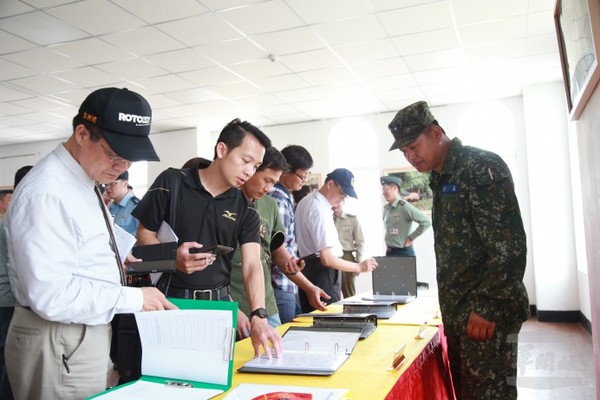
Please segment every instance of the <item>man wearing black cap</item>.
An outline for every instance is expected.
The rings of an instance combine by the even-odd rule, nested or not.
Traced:
[[[504,161],[494,153],[468,146],[463,146],[458,138],[450,139],[435,119],[424,101],[419,101],[399,111],[389,126],[395,140],[390,150],[399,149],[410,163],[420,172],[431,171],[430,184],[434,195],[432,213],[440,304],[447,338],[451,371],[457,397],[463,399],[517,399],[516,374],[518,347],[518,334],[522,324],[529,316],[529,307],[526,289],[522,281],[526,264],[526,238],[510,171]]]
[[[81,399],[106,389],[111,335],[110,322],[115,314],[176,308],[155,288],[136,288],[123,286],[124,270],[113,239],[112,226],[96,185],[114,182],[135,160],[159,160],[149,139],[151,116],[150,106],[142,96],[126,89],[107,88],[94,91],[85,99],[73,121],[73,132],[67,141],[37,163],[16,189],[14,203],[5,218],[9,258],[9,276],[17,304],[6,342],[6,359],[8,374],[15,398],[24,399],[58,398],[67,399]]]
[[[402,184],[402,180],[398,177],[392,176],[382,176],[380,180],[382,187],[382,194],[387,203],[384,207],[383,216],[385,227],[386,256],[416,256],[412,242],[427,230],[431,225],[431,219],[426,215],[401,197],[400,188]],[[418,225],[415,229],[411,231],[413,222]]]
[[[374,258],[367,258],[358,263],[348,261],[341,258],[343,252],[333,218],[332,206],[338,205],[348,196],[358,198],[354,188],[354,177],[351,171],[344,168],[338,168],[327,175],[325,182],[320,189],[314,191],[301,200],[296,209],[296,230],[299,255],[305,260],[304,275],[315,285],[323,289],[332,298],[323,300],[328,304],[341,300],[341,276],[340,271],[345,271],[357,273],[370,272],[378,266]],[[307,294],[300,290],[299,297],[303,313],[315,310],[308,300]]]
[[[128,180],[129,176],[127,170],[113,182],[106,184],[106,191],[108,195],[113,201],[109,207],[109,211],[114,218],[114,222],[129,233],[135,236],[138,225],[138,220],[130,214],[140,201],[141,200],[128,190]]]

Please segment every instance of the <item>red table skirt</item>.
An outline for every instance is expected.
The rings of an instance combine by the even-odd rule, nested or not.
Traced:
[[[385,400],[416,400],[421,399],[428,400],[433,399],[440,400],[455,399],[451,378],[442,324],[435,336],[416,359],[402,375],[387,395]]]

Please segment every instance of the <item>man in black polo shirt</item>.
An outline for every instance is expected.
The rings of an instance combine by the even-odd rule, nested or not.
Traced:
[[[200,163],[199,168],[178,170],[168,169],[160,174],[132,214],[140,221],[137,233],[138,244],[149,244],[158,243],[157,232],[163,220],[173,226],[170,220],[170,207],[172,195],[177,195],[177,216],[173,228],[179,239],[179,247],[177,251],[177,269],[171,278],[166,296],[172,297],[211,300],[229,300],[229,289],[232,253],[216,257],[210,253],[190,253],[190,248],[200,248],[215,245],[225,245],[235,248],[239,242],[242,255],[242,273],[251,310],[251,339],[257,356],[262,345],[270,357],[269,340],[280,356],[281,338],[277,331],[268,325],[265,307],[265,293],[262,266],[260,259],[259,217],[256,211],[248,206],[248,201],[238,188],[253,175],[262,162],[266,148],[270,147],[270,141],[264,133],[250,123],[236,119],[223,128],[217,141],[213,162],[207,166]],[[178,194],[171,193],[174,181],[180,179]]]

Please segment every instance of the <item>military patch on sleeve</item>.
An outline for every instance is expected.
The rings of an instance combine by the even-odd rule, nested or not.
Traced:
[[[443,186],[442,184],[441,191],[442,193],[453,194],[458,194],[459,192],[459,186],[456,184],[444,184]]]

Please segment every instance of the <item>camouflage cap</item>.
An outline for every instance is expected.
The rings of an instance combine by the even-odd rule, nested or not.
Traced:
[[[397,113],[392,121],[388,126],[395,140],[389,151],[391,151],[407,145],[413,141],[422,133],[424,129],[431,125],[435,120],[434,116],[432,115],[426,102],[424,101],[419,101],[408,106],[402,109]]]

